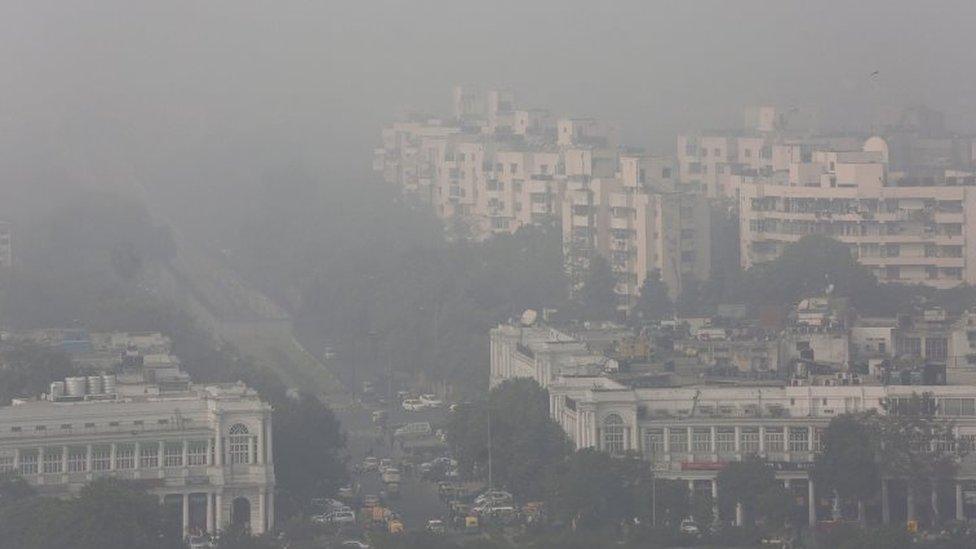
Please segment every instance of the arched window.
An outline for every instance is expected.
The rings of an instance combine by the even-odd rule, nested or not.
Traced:
[[[623,419],[618,414],[610,414],[604,418],[602,428],[602,434],[603,450],[614,455],[623,454],[626,449],[625,434],[625,428]]]
[[[230,464],[246,464],[250,463],[250,451],[249,446],[250,436],[248,428],[242,424],[235,424],[229,429],[228,446],[229,458]]]
[[[231,511],[231,520],[232,524],[242,526],[246,528],[250,527],[251,517],[251,508],[249,500],[245,497],[238,497],[233,500]]]

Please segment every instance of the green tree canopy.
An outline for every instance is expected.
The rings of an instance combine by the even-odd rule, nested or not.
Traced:
[[[583,285],[579,293],[578,301],[581,317],[590,320],[609,320],[617,317],[617,295],[614,290],[616,283],[616,279],[609,263],[604,257],[598,254],[594,254],[589,263]]]
[[[658,321],[672,317],[674,310],[674,306],[670,298],[668,286],[661,279],[660,271],[656,269],[648,273],[641,286],[639,296],[631,315],[632,319],[637,323]]]

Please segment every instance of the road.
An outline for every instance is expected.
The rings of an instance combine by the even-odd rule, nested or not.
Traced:
[[[415,476],[408,476],[404,474],[401,483],[401,494],[399,498],[387,501],[387,505],[401,516],[407,529],[422,529],[428,520],[437,518],[444,519],[447,514],[447,506],[440,501],[435,483],[421,481]],[[351,464],[361,463],[367,455],[373,455],[379,458],[392,458],[396,460],[399,456],[391,448],[387,437],[371,423],[371,409],[358,405],[349,407],[337,413],[339,418],[348,434],[347,448]],[[411,422],[426,421],[435,426],[444,422],[446,413],[443,409],[407,412],[398,408],[390,410],[389,426]],[[359,480],[362,495],[371,494],[378,495],[384,487],[378,472],[354,475],[354,480]]]

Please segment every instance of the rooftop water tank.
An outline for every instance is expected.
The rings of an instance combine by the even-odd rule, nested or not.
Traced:
[[[103,387],[105,394],[116,394],[117,390],[117,379],[115,374],[102,374]]]
[[[90,376],[87,378],[88,386],[88,393],[94,395],[98,395],[103,393],[103,387],[102,378],[99,374],[94,376]]]
[[[76,397],[83,397],[86,392],[86,377],[69,377],[65,380],[67,396]]]
[[[50,400],[55,401],[59,399],[64,396],[65,388],[65,382],[61,381],[57,381],[50,384]]]

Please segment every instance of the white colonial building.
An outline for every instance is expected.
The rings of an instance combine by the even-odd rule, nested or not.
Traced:
[[[883,413],[882,403],[912,398],[913,394],[930,393],[936,400],[938,413],[952,422],[959,438],[971,446],[976,437],[976,386],[887,386],[852,384],[850,379],[828,384],[726,386],[708,385],[661,388],[637,388],[603,376],[591,377],[564,377],[549,384],[551,416],[561,425],[577,448],[596,448],[616,455],[634,451],[648,460],[658,477],[687,480],[691,489],[717,494],[716,477],[726,464],[753,455],[762,457],[795,495],[807,505],[811,525],[817,520],[817,492],[808,475],[820,446],[820,434],[833,417],[844,413],[876,410]],[[976,470],[970,460],[965,462],[952,489],[920,499],[909,492],[904,499],[886,495],[892,482],[885,482],[881,513],[886,521],[895,514],[910,519],[916,516],[916,501],[932,502],[946,516],[959,518],[976,517]]]
[[[63,497],[77,492],[86,484],[101,477],[114,477],[131,481],[159,497],[169,512],[178,517],[184,534],[192,532],[217,532],[232,523],[247,525],[254,534],[265,533],[274,527],[274,480],[271,409],[254,391],[239,383],[199,386],[170,377],[163,383],[144,382],[142,374],[110,375],[73,378],[52,384],[52,393],[43,400],[26,401],[0,408],[0,472],[17,472],[42,494]]]

